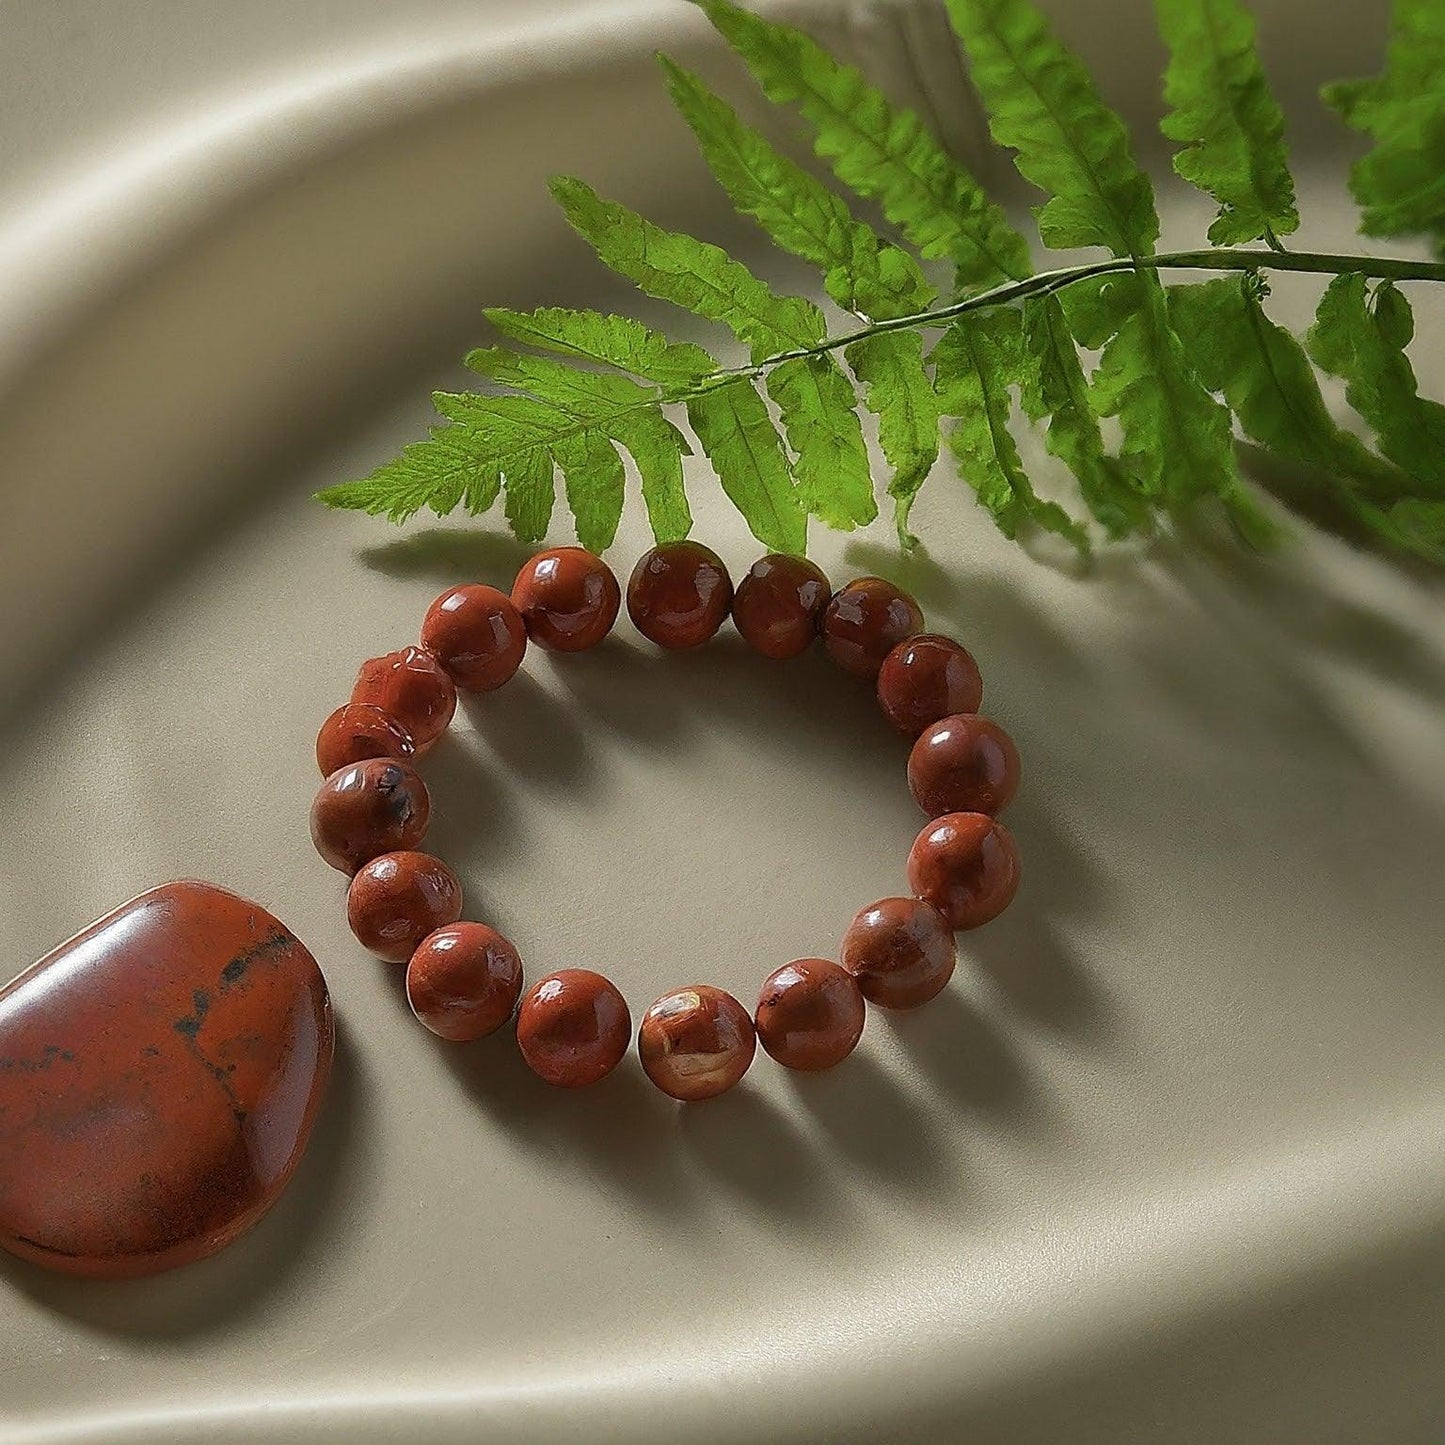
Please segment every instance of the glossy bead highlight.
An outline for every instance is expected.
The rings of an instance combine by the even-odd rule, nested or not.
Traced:
[[[348,703],[337,709],[326,719],[318,733],[316,744],[317,763],[324,778],[351,764],[375,758],[389,758],[406,761],[414,756],[416,749],[411,735],[403,725],[389,714],[372,704]]]
[[[1017,847],[1007,827],[985,814],[963,812],[944,815],[922,828],[908,856],[908,880],[916,895],[932,904],[955,931],[979,927],[997,917],[1013,899],[1020,883],[1021,867]]]
[[[421,639],[423,646],[434,655],[459,688],[472,692],[487,692],[502,686],[516,673],[524,657],[527,641],[526,624],[508,596],[493,587],[470,583],[450,589],[433,601],[422,622]]]
[[[727,569],[715,552],[699,543],[685,540],[653,547],[639,559],[630,577],[627,590],[627,606],[632,623],[643,636],[666,650],[681,650],[701,645],[713,637],[729,614],[734,592]]]
[[[923,612],[912,597],[884,579],[867,576],[850,583],[836,593],[827,605],[821,626],[825,650],[833,661],[855,676],[875,682],[885,657],[896,645],[923,629]]]
[[[410,646],[362,663],[351,697],[351,702],[371,704],[390,714],[411,734],[418,754],[425,754],[449,725],[456,708],[456,689],[452,679],[434,656],[423,648]]]
[[[740,1002],[725,991],[706,985],[696,985],[662,995],[645,1012],[638,1034],[638,1051],[644,1071],[659,1090],[680,1101],[692,1102],[714,1097],[734,1087],[749,1069],[756,1051],[756,1035],[751,1017]]]
[[[430,799],[425,783],[408,763],[380,757],[344,767],[326,779],[314,799],[310,817],[311,836],[319,853],[332,867],[349,874],[380,854],[414,848],[423,840],[429,823]]]
[[[935,722],[916,740],[907,764],[908,785],[915,800],[925,813],[936,818],[948,813],[985,813],[995,817],[1014,797],[1021,773],[1018,752],[1009,735],[993,721],[974,715],[958,715]]]
[[[755,562],[737,586],[732,605],[733,623],[748,645],[765,657],[778,660],[793,658],[806,651],[817,637],[822,617],[832,593],[826,575],[807,559],[782,554],[770,554]]]
[[[462,888],[456,875],[441,859],[418,851],[397,851],[372,859],[357,872],[350,885],[347,904],[348,922],[355,937],[368,951],[390,962],[407,963],[420,943],[438,928],[457,921],[462,911]]]
[[[921,634],[902,641],[889,652],[881,665],[877,684],[880,707],[891,724],[904,735],[914,737],[939,719],[958,714],[977,712],[982,703],[983,683],[977,664],[971,654],[954,640],[937,634]]]
[[[530,638],[545,649],[558,652],[577,652],[596,646],[607,636],[616,620],[622,599],[618,581],[609,566],[599,557],[579,547],[560,547],[539,553],[522,566],[513,585],[511,599],[521,615]]]
[[[857,983],[849,973],[831,960],[808,958],[793,961],[772,973],[763,984],[755,1016],[755,1026],[759,1041],[770,1057],[787,1068],[802,1071],[817,1071],[836,1066],[854,1050],[863,1032],[866,1014],[864,997]]]
[[[526,1063],[543,1080],[558,1087],[575,1088],[593,1085],[612,1071],[626,1053],[631,1036],[631,1018],[624,997],[608,979],[590,970],[572,969],[559,971],[539,981],[523,998],[517,1016],[517,1043]]]
[[[871,1003],[893,1009],[908,1009],[920,1006],[935,997],[948,983],[956,966],[956,948],[948,921],[929,903],[916,898],[889,897],[858,911],[845,935],[840,956],[844,969],[855,978],[864,997]]]
[[[416,1018],[434,1034],[449,1041],[468,1042],[485,1037],[502,1027],[514,1015],[523,983],[522,963],[516,947],[495,929],[476,922],[457,922],[433,931],[417,946],[407,967],[406,988],[409,1003]]]

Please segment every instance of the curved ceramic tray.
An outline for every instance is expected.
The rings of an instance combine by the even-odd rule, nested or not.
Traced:
[[[717,1104],[679,1112],[627,1070],[590,1095],[559,1097],[530,1079],[505,1043],[447,1052],[405,1016],[394,971],[363,956],[344,930],[341,881],[314,859],[305,831],[312,734],[363,656],[404,641],[443,582],[509,578],[520,551],[493,530],[326,516],[307,494],[370,465],[423,426],[429,386],[453,381],[483,303],[621,301],[549,207],[542,178],[565,167],[670,222],[755,247],[721,208],[650,68],[664,43],[749,95],[688,6],[432,1],[347,6],[74,1],[0,11],[0,115],[14,144],[0,179],[0,662],[5,670],[0,955],[14,970],[119,900],[168,877],[210,876],[275,908],[319,955],[343,1028],[337,1076],[318,1136],[290,1194],[254,1234],[215,1261],[146,1283],[83,1286],[7,1265],[0,1319],[0,1433],[7,1442],[226,1440],[1029,1442],[1437,1442],[1445,1429],[1445,1229],[1440,872],[1445,850],[1445,683],[1438,587],[1313,536],[1272,562],[1167,548],[1106,559],[1088,581],[1005,544],[943,474],[919,505],[932,556],[901,562],[885,528],[818,543],[834,575],[879,569],[914,587],[938,625],[969,639],[1027,767],[1013,815],[1028,869],[1018,907],[968,943],[956,984],[920,1015],[871,1021],[860,1055],[831,1077],[790,1078],[767,1066]],[[467,713],[434,763],[437,846],[467,877],[473,906],[519,940],[531,969],[586,963],[611,971],[635,1003],[699,977],[748,994],[778,961],[831,950],[854,908],[896,888],[916,821],[892,741],[866,698],[817,660],[774,670],[721,640],[701,656],[655,657],[625,627],[599,654],[549,663]],[[1267,48],[1291,117],[1310,243],[1349,245],[1341,135],[1309,98],[1316,82],[1374,60],[1383,20],[1280,1],[1263,8]],[[811,7],[819,26],[991,166],[935,13],[903,6]],[[1158,56],[1142,0],[1059,7],[1114,99],[1147,127],[1156,111]],[[742,567],[756,548],[699,477],[699,532]],[[1169,230],[1200,230],[1198,199],[1160,179]],[[1418,365],[1438,381],[1445,307],[1421,300],[1437,343]],[[622,566],[645,544],[635,507],[615,553]],[[1281,310],[1299,322],[1309,288],[1280,286]]]

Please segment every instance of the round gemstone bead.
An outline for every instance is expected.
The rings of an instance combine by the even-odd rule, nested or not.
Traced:
[[[639,1027],[638,1048],[643,1069],[659,1090],[681,1101],[697,1101],[719,1095],[738,1083],[751,1065],[757,1045],[753,1023],[744,1006],[727,992],[705,985],[696,985],[663,995],[649,1007]]]
[[[875,682],[885,656],[899,643],[922,630],[924,617],[916,601],[891,583],[876,577],[866,577],[851,582],[834,594],[825,611],[821,627],[826,652],[841,667],[856,676]]]
[[[836,963],[822,959],[810,958],[793,961],[772,973],[763,984],[755,1017],[756,1034],[764,1049],[777,1062],[794,1070],[817,1071],[835,1066],[852,1052],[862,1035],[866,1011],[862,992],[853,977]]]
[[[734,592],[726,567],[714,551],[698,543],[686,540],[653,547],[640,558],[629,579],[627,594],[628,615],[639,632],[663,649],[678,650],[699,646],[712,638],[728,615]]]
[[[327,778],[314,799],[310,817],[311,835],[318,852],[331,866],[349,874],[380,854],[416,848],[425,835],[429,821],[430,799],[424,782],[408,763],[388,758],[369,759],[340,769]]]
[[[773,659],[789,659],[803,653],[815,639],[832,590],[824,573],[807,559],[781,554],[771,554],[756,561],[738,585],[731,607],[735,626],[748,645],[764,656]]]
[[[962,713],[977,713],[982,701],[983,682],[974,657],[956,641],[936,634],[923,634],[903,640],[888,653],[878,673],[878,695],[880,706],[893,727],[913,738],[938,719]]]
[[[909,882],[917,896],[931,903],[955,930],[973,929],[995,919],[1011,902],[1019,887],[1021,867],[1018,849],[1010,832],[1003,824],[982,813],[957,812],[939,817],[921,830],[910,851],[907,868]]]
[[[913,796],[925,813],[935,818],[947,813],[984,813],[997,816],[1015,795],[1020,776],[1018,751],[1008,734],[993,721],[970,713],[942,719],[928,727],[914,744],[907,765],[908,783]]]
[[[528,1066],[546,1082],[561,1087],[576,1088],[594,1084],[613,1070],[628,1050],[632,1022],[625,999],[609,980],[590,970],[572,969],[559,971],[539,981],[523,997],[517,1016],[517,1043]]]
[[[382,709],[371,704],[348,703],[334,711],[323,724],[317,736],[316,749],[317,763],[324,778],[340,769],[354,763],[374,758],[389,758],[406,761],[415,755],[415,743],[406,728]]]
[[[449,726],[456,707],[456,689],[452,679],[434,656],[422,647],[407,647],[362,663],[351,697],[351,702],[371,704],[390,714],[411,734],[417,753],[425,753]]]
[[[522,617],[530,639],[547,650],[563,652],[583,651],[600,643],[611,630],[620,609],[620,587],[611,569],[601,558],[579,547],[562,547],[538,553],[520,568],[510,597]]]
[[[445,863],[431,855],[413,850],[387,853],[368,862],[355,874],[348,893],[347,910],[351,931],[367,950],[388,961],[400,963],[408,961],[420,943],[438,928],[457,921],[462,911],[462,890],[458,878]]]
[[[948,984],[956,965],[956,948],[948,921],[929,903],[915,898],[889,897],[875,903],[856,914],[845,935],[840,956],[844,969],[856,979],[859,989],[870,1003],[893,1009],[910,1009],[930,1001]]]
[[[459,689],[486,693],[503,685],[515,674],[523,659],[527,642],[526,626],[509,597],[494,587],[477,584],[454,587],[437,598],[426,613],[421,630],[422,645],[435,656]]]
[[[461,922],[439,928],[423,939],[411,956],[406,975],[406,992],[414,1015],[433,1033],[450,1041],[467,1042],[487,1036],[504,1025],[516,1009],[523,982],[522,962],[514,945],[490,926],[472,922]]]

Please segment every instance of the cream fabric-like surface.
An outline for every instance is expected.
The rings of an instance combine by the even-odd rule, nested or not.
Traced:
[[[171,876],[206,876],[265,902],[308,942],[330,978],[342,1029],[339,1069],[318,1136],[291,1192],[253,1235],[214,1261],[148,1283],[88,1286],[3,1266],[0,1416],[6,1441],[284,1440],[1146,1442],[1438,1441],[1442,1425],[1445,1094],[1439,880],[1445,849],[1442,588],[1313,535],[1271,561],[1165,544],[1105,558],[1091,578],[1005,543],[943,470],[918,506],[929,555],[900,560],[886,526],[816,544],[834,578],[878,570],[915,589],[934,625],[966,639],[986,671],[986,706],[1019,740],[1026,783],[1011,813],[1027,875],[1015,909],[964,944],[957,982],[917,1016],[871,1018],[858,1056],[833,1075],[793,1079],[764,1060],[728,1099],[678,1111],[628,1067],[596,1092],[564,1097],[530,1079],[506,1039],[449,1052],[408,1018],[394,969],[366,957],[345,932],[342,883],[310,850],[311,738],[365,656],[408,641],[433,593],[462,577],[507,584],[522,552],[494,528],[327,516],[308,493],[367,468],[425,425],[427,388],[454,383],[486,302],[628,305],[549,208],[542,178],[565,167],[669,222],[747,247],[668,111],[649,54],[663,43],[748,93],[683,5],[74,4],[0,10],[0,117],[18,152],[0,173],[0,483],[6,508],[0,642],[5,671],[0,951],[13,971],[121,899]],[[920,820],[871,699],[816,658],[774,668],[725,637],[697,656],[658,657],[625,624],[599,653],[555,662],[536,653],[506,692],[467,708],[426,769],[437,808],[430,842],[465,878],[470,908],[516,938],[532,975],[573,964],[610,972],[638,1012],[665,987],[709,980],[751,1001],[764,974],[792,956],[832,952],[854,909],[903,886],[902,858]],[[1297,136],[1308,245],[1352,247],[1338,135],[1301,97],[1378,46],[1380,15],[1311,25],[1303,5],[1260,7]],[[820,24],[889,83],[950,115],[957,145],[978,134],[935,14],[831,6]],[[1064,16],[1120,105],[1150,107],[1157,62],[1144,5],[1094,1]],[[758,550],[699,469],[696,530],[740,573]],[[1167,232],[1182,241],[1204,229],[1199,199],[1161,179]],[[1421,377],[1439,378],[1445,307],[1422,296]],[[612,560],[624,572],[647,540],[633,503]],[[1302,322],[1312,290],[1281,283],[1278,314]],[[758,251],[782,283],[807,280]]]

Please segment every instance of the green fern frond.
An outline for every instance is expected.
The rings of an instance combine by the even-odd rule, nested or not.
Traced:
[[[928,258],[950,257],[956,264],[960,289],[975,289],[1030,274],[1028,243],[970,174],[949,155],[915,114],[895,107],[856,68],[842,63],[800,30],[767,20],[727,0],[696,0],[718,31],[745,62],[771,101],[796,104],[813,128],[815,150],[854,193],[877,202],[887,218]]]
[[[559,474],[579,539],[597,551],[611,544],[623,513],[630,457],[655,536],[666,542],[689,534],[683,459],[701,450],[757,539],[774,551],[804,552],[810,516],[842,531],[870,524],[879,510],[860,407],[874,415],[900,540],[912,546],[911,511],[946,438],[962,475],[1004,534],[1049,530],[1086,550],[1091,526],[1114,538],[1149,532],[1206,500],[1222,505],[1248,539],[1263,545],[1275,532],[1235,465],[1234,426],[1278,460],[1317,478],[1310,499],[1270,484],[1289,504],[1433,561],[1445,561],[1445,407],[1422,396],[1407,352],[1415,323],[1400,282],[1445,279],[1445,263],[1284,251],[1298,219],[1281,118],[1256,53],[1254,22],[1239,0],[1154,0],[1169,53],[1165,133],[1182,144],[1175,169],[1218,201],[1209,249],[1160,254],[1152,184],[1134,160],[1126,128],[1031,0],[946,0],[995,137],[1047,196],[1037,215],[1045,245],[1103,248],[1109,256],[1034,275],[1025,238],[923,124],[805,34],[722,0],[697,1],[773,102],[796,106],[843,191],[786,156],[692,73],[663,58],[670,94],[736,211],[754,218],[774,243],[817,269],[819,291],[864,324],[830,336],[824,311],[807,295],[783,295],[718,245],[653,223],[568,176],[551,183],[568,220],[604,263],[645,293],[730,332],[750,358],[736,366],[628,318],[561,308],[486,312],[508,347],[483,347],[468,358],[483,391],[435,395],[439,425],[366,478],[321,493],[323,502],[403,520],[421,510],[485,512],[500,496],[514,532],[535,541],[551,526]],[[1331,99],[1377,143],[1353,174],[1368,228],[1445,230],[1445,29],[1436,0],[1397,0],[1389,65],[1379,80],[1332,88]],[[1333,276],[1305,345],[1266,316],[1262,303],[1271,269]],[[1040,426],[1048,451],[1073,475],[1089,524],[1036,492],[1012,430],[1024,418]],[[1344,379],[1348,400],[1379,440],[1379,456],[1329,414],[1315,368]],[[958,291],[941,303],[922,263],[936,257],[954,262]],[[1173,269],[1235,271],[1234,279],[1165,288]],[[855,202],[874,203],[902,239],[886,239],[855,212]]]
[[[1438,250],[1445,255],[1445,7],[1436,0],[1394,0],[1386,68],[1378,78],[1338,83],[1325,88],[1325,98],[1350,126],[1371,136],[1375,145],[1351,170],[1351,190],[1363,209],[1362,230],[1373,237],[1430,234]]]
[[[1026,474],[1009,426],[1012,407],[1011,387],[1018,383],[1023,371],[1022,315],[1016,308],[1008,308],[955,321],[934,349],[935,385],[942,415],[953,420],[947,436],[963,476],[1006,537],[1016,537],[1028,522],[1064,537],[1082,551],[1090,549],[1086,531],[1058,505],[1038,498]]]
[[[1173,160],[1177,173],[1215,198],[1221,210],[1208,231],[1209,241],[1222,246],[1287,235],[1298,229],[1299,219],[1284,142],[1284,119],[1270,89],[1256,49],[1254,19],[1238,0],[1155,0],[1161,31],[1171,54],[1165,81],[1165,98],[1173,108],[1160,127],[1168,138],[1186,144]]]

